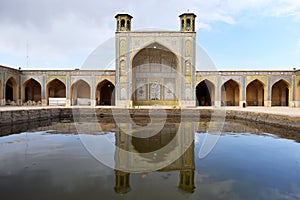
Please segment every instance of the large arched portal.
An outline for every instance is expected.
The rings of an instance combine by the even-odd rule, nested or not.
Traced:
[[[88,83],[82,80],[80,80],[78,81],[72,85],[71,89],[71,93],[72,105],[91,105],[91,100],[90,96],[91,92],[89,91],[91,91],[90,87]]]
[[[97,85],[96,94],[96,105],[115,105],[115,87],[110,81],[106,80],[103,81]]]
[[[196,88],[196,92],[197,102],[196,100],[197,106],[210,106],[214,105],[215,97],[215,86],[211,82],[207,80],[204,80],[198,84]]]
[[[231,79],[224,83],[221,89],[221,97],[222,105],[225,106],[239,106],[240,96],[240,88],[239,84],[235,81]]]
[[[23,102],[32,101],[38,102],[41,101],[41,86],[39,82],[33,79],[29,79],[23,84],[22,89],[22,100]]]
[[[154,43],[141,50],[137,53],[133,59],[132,64],[132,86],[133,96],[132,94],[133,105],[178,105],[178,91],[179,83],[176,71],[178,66],[177,56],[165,47],[157,43]]]
[[[18,99],[18,86],[16,81],[12,76],[11,78],[7,80],[5,90],[5,96],[6,102],[16,101],[14,102],[16,103]]]
[[[65,84],[61,81],[57,79],[56,79],[52,80],[52,81],[48,83],[47,88],[47,95],[49,99],[51,97],[56,98],[65,98],[66,96],[66,88]]]
[[[289,86],[287,82],[283,80],[281,80],[277,82],[272,86],[272,97],[271,95],[272,106],[288,106],[289,104]]]
[[[264,86],[259,80],[255,80],[248,84],[248,85],[246,89],[246,98],[247,106],[264,106]]]

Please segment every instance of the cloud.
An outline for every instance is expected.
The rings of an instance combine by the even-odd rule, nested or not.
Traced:
[[[209,31],[211,30],[211,26],[209,24],[201,22],[198,22],[196,25],[196,29],[199,30],[200,29],[204,30]]]
[[[133,29],[152,28],[179,30],[179,22],[178,15],[188,10],[197,14],[197,21],[196,28],[209,31],[213,29],[212,23],[220,22],[232,25],[239,23],[239,17],[245,13],[253,13],[256,15],[273,16],[277,17],[290,16],[300,20],[300,1],[296,0],[248,0],[244,1],[236,0],[212,0],[208,1],[204,0],[192,0],[185,4],[181,0],[167,1],[161,1],[157,0],[149,1],[145,1],[141,4],[139,0],[129,0],[124,3],[117,3],[114,1],[104,1],[92,0],[84,2],[80,0],[67,0],[63,1],[57,0],[3,0],[0,4],[0,27],[1,31],[0,44],[0,52],[3,52],[25,57],[26,55],[26,46],[29,45],[29,52],[32,62],[38,65],[46,65],[51,66],[55,60],[58,62],[62,59],[70,59],[77,55],[81,55],[83,60],[95,48],[109,37],[114,36],[115,26],[115,22],[114,15],[123,10],[133,15]],[[77,66],[82,63],[76,63]]]

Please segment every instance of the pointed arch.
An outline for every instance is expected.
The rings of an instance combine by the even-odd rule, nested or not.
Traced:
[[[272,85],[271,96],[272,107],[273,106],[287,106],[289,105],[290,93],[290,85],[286,80],[282,79],[280,79]]]
[[[162,49],[166,51],[167,52],[171,52],[175,54],[177,59],[177,63],[178,61],[180,57],[180,56],[175,53],[176,49],[174,50],[172,50],[172,46],[171,48],[168,44],[163,44],[160,40],[160,42],[153,40],[148,42],[147,42],[138,47],[138,49],[136,49],[136,50],[133,54],[132,58],[136,57],[140,52],[146,49],[153,49],[151,48],[158,49]],[[131,66],[133,66],[133,62],[132,62],[131,61]],[[133,58],[132,60],[133,61]]]
[[[61,82],[65,85],[66,85],[66,79],[65,81],[64,77],[61,77],[57,76],[59,77],[53,76],[55,77],[47,77],[46,85],[47,83],[47,85],[51,82],[55,80],[57,80]]]
[[[168,105],[178,105],[178,101],[176,93],[178,87],[179,87],[177,79],[177,71],[179,67],[178,59],[175,53],[174,53],[166,47],[162,45],[157,42],[153,42],[136,53],[132,60],[132,90],[133,94],[131,96],[134,105],[151,105],[155,104]]]
[[[263,82],[257,79],[255,79],[247,85],[246,90],[246,98],[247,106],[264,106],[264,91],[265,91]]]
[[[236,81],[232,79],[230,79],[224,83],[221,88],[221,101],[223,106],[239,106],[240,98],[240,84]]]
[[[29,76],[27,77],[23,77],[26,79],[22,79],[22,86],[28,81],[32,79],[35,81],[37,81],[41,86],[42,84],[42,83],[40,79],[39,80],[40,77]]]
[[[18,85],[14,77],[10,77],[6,82],[5,87],[5,98],[6,102],[15,101],[15,103],[18,99]]]
[[[91,105],[91,88],[89,84],[85,81],[81,79],[78,80],[72,84],[71,89],[71,100],[72,105]]]
[[[196,89],[196,105],[199,106],[210,106],[214,105],[215,99],[215,85],[210,81],[206,79],[197,84]]]
[[[106,79],[102,81],[97,85],[95,97],[96,97],[96,105],[115,105],[115,87],[113,83]]]
[[[32,101],[37,102],[41,101],[41,84],[35,79],[34,78],[30,78],[23,83],[22,88],[22,100],[23,102]]]

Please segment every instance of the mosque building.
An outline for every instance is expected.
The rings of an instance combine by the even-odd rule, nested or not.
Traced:
[[[195,13],[184,13],[179,16],[180,22],[179,31],[132,31],[132,17],[128,14],[116,14],[115,51],[115,70],[107,70],[99,65],[99,69],[87,70],[20,70],[0,65],[0,105],[33,105],[92,106],[115,106],[125,108],[158,105],[174,107],[221,106],[263,106],[267,107],[276,106],[300,107],[300,70],[238,71],[240,70],[226,71],[209,70],[203,71],[196,61],[197,50],[196,46]]]

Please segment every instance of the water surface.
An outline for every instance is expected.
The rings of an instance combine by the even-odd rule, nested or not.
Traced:
[[[0,137],[0,192],[1,200],[12,199],[107,199],[249,199],[300,199],[300,145],[297,133],[284,130],[261,129],[258,125],[248,125],[229,122],[225,124],[222,134],[216,145],[207,157],[200,159],[198,153],[206,135],[207,123],[199,123],[188,133],[184,133],[192,136],[194,140],[181,157],[168,166],[152,172],[132,173],[108,167],[97,160],[88,152],[76,130],[75,126],[71,123],[55,123],[51,125],[47,124],[33,130]],[[143,153],[152,152],[166,145],[174,138],[179,127],[177,123],[168,123],[158,135],[145,139],[129,137],[118,144],[121,149],[130,147],[130,151]],[[124,136],[115,123],[103,123],[101,132],[86,135],[95,138],[108,138],[111,142],[116,144]],[[144,159],[150,162],[160,162],[155,158],[145,156]],[[114,155],[122,156],[121,160],[128,160],[124,154],[119,154],[116,150]],[[136,162],[128,161],[131,166],[140,167]],[[115,166],[120,165],[121,161],[116,161]]]

